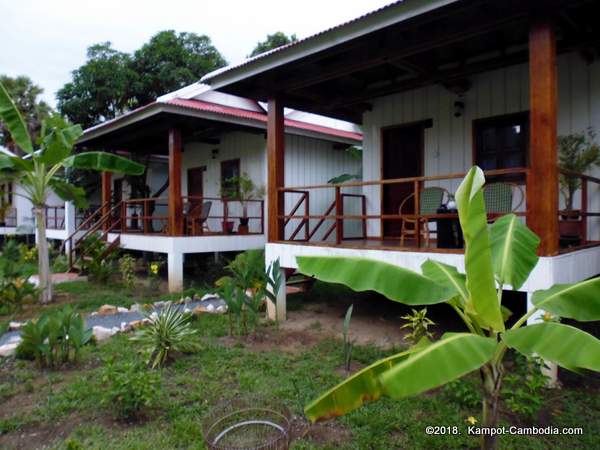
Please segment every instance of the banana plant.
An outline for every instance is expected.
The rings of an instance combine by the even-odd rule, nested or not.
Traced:
[[[32,204],[35,216],[38,239],[38,271],[41,303],[49,303],[52,299],[48,245],[46,237],[46,211],[48,194],[52,189],[63,201],[72,201],[76,207],[83,208],[87,207],[84,189],[69,183],[66,177],[66,171],[72,168],[122,173],[130,175],[141,175],[144,171],[144,166],[119,156],[102,152],[73,153],[73,146],[82,133],[82,126],[69,124],[58,115],[43,121],[38,150],[34,151],[34,145],[22,116],[4,86],[0,82],[0,119],[9,131],[16,146],[20,148],[25,154],[24,158],[0,154],[0,179],[10,180],[21,185],[25,196]]]
[[[600,320],[600,277],[574,284],[556,285],[549,289],[535,292],[532,297],[533,307],[509,328],[505,324],[505,308],[501,306],[503,288],[510,286],[515,290],[520,289],[539,260],[535,253],[540,239],[513,214],[505,215],[488,227],[482,190],[485,180],[482,170],[475,166],[467,174],[456,194],[460,224],[465,238],[465,274],[452,266],[428,259],[418,273],[376,260],[334,257],[297,257],[300,272],[325,281],[344,284],[357,291],[375,291],[392,300],[409,305],[449,304],[463,321],[468,332],[446,334],[434,342],[424,339],[408,350],[380,361],[358,372],[306,406],[305,414],[312,421],[343,415],[359,407],[367,400],[375,400],[384,395],[396,399],[421,393],[445,384],[475,370],[481,373],[483,397],[482,404],[482,427],[495,427],[498,416],[498,405],[504,371],[503,358],[509,348],[528,356],[536,355],[572,371],[584,369],[600,371],[600,340],[572,326],[549,321],[528,325],[528,319],[542,311],[561,317],[585,321]],[[497,444],[495,436],[482,435],[481,448],[494,449]]]

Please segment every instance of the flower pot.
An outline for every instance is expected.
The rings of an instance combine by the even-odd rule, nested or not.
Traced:
[[[249,220],[250,219],[246,217],[242,217],[241,219],[240,217],[240,224],[238,227],[238,233],[241,234],[248,234],[249,230],[249,225],[248,227]]]
[[[223,229],[223,233],[227,234],[231,234],[233,233],[234,223],[233,221],[223,221],[222,224]]]
[[[559,222],[559,226],[560,246],[564,248],[565,247],[570,247],[579,245],[581,242],[585,240],[585,236],[583,236],[583,220],[580,219],[582,218],[574,219],[569,218],[567,219],[562,218]]]

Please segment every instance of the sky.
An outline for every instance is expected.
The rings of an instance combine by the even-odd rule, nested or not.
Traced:
[[[303,38],[388,4],[391,0],[227,0],[212,1],[200,0],[95,0],[0,0],[0,16],[2,20],[2,38],[0,42],[0,73],[11,76],[26,75],[45,90],[43,98],[55,107],[55,92],[70,80],[71,72],[85,62],[86,48],[92,44],[109,41],[120,51],[131,52],[143,45],[156,32],[168,29],[206,34],[230,64],[242,61],[267,34],[280,31]]]

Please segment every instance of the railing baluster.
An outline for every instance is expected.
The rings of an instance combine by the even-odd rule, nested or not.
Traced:
[[[582,216],[581,218],[582,222],[582,226],[581,231],[582,244],[585,244],[588,240],[587,229],[588,215],[587,217],[588,209],[588,181],[584,177],[580,177],[582,193],[581,194],[581,206]]]
[[[340,186],[335,186],[336,220],[336,243],[339,244],[343,241],[343,199],[341,195],[341,190]]]

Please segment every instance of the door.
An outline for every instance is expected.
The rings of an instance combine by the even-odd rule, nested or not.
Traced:
[[[387,128],[382,130],[382,180],[423,176],[423,134],[424,124],[419,124]],[[382,214],[398,214],[400,205],[405,198],[414,192],[414,183],[409,183],[382,185]],[[383,220],[383,237],[399,237],[401,230],[401,220]],[[405,206],[404,211],[414,212],[414,202],[410,200]]]
[[[189,199],[190,209],[194,206],[203,202],[200,197],[203,197],[203,173],[206,169],[204,166],[202,167],[190,168],[187,172],[187,187],[188,197],[194,197]]]

